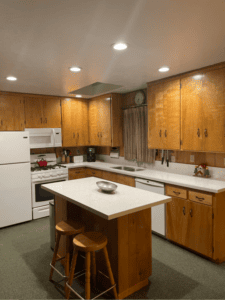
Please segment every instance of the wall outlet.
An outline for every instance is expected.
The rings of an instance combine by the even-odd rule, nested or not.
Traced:
[[[193,163],[194,163],[195,159],[194,161],[194,155],[190,155],[190,162]]]
[[[171,162],[175,162],[175,156],[171,156]]]

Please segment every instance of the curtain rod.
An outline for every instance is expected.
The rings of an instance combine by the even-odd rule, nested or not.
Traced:
[[[135,108],[145,106],[147,106],[147,104],[144,104],[140,105],[132,106],[122,107],[122,110],[125,110],[131,108]]]

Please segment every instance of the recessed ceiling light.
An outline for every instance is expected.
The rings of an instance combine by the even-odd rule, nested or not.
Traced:
[[[72,72],[80,72],[81,70],[81,68],[79,67],[71,67],[70,70]]]
[[[104,99],[107,100],[107,101],[112,99],[109,97]]]
[[[82,95],[77,95],[74,97],[81,98],[82,98]]]
[[[203,77],[203,75],[199,74],[196,75],[195,76],[194,74],[193,79],[197,80],[201,80]]]
[[[16,81],[18,79],[16,77],[12,76],[8,76],[6,79],[10,81]]]
[[[123,43],[116,43],[118,44],[114,44],[113,47],[115,50],[125,50],[127,48],[127,44]]]
[[[162,67],[157,71],[161,72],[165,72],[169,71],[169,67],[165,66],[163,67]]]

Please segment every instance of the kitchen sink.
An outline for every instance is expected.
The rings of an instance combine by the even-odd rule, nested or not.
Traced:
[[[116,166],[118,167],[110,167],[113,169],[121,170],[133,172],[139,171],[143,171],[145,169],[132,167],[120,166]]]

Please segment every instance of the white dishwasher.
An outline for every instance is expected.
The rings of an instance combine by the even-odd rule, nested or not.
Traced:
[[[152,231],[165,237],[166,233],[166,219],[165,221],[166,215],[165,208],[165,204],[162,204],[151,208],[152,214],[151,213],[152,225]],[[142,179],[136,178],[135,180],[135,184],[136,188],[137,188],[155,193],[161,194],[165,194],[164,184],[162,183],[157,182],[149,180]]]

